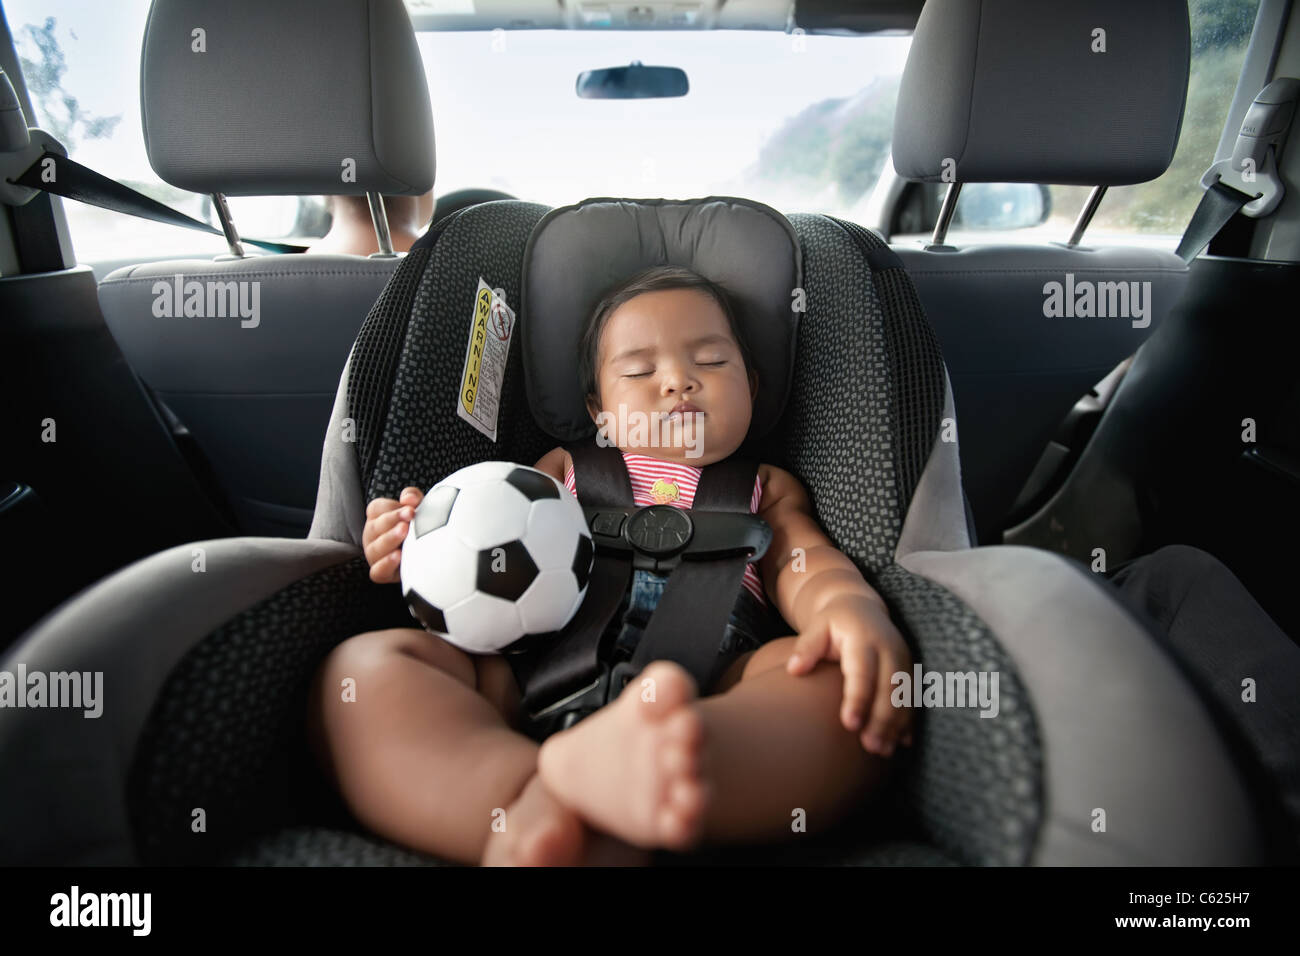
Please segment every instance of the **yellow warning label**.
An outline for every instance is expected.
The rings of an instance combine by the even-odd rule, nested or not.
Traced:
[[[481,376],[483,355],[487,339],[488,320],[491,313],[493,294],[492,289],[480,288],[477,297],[476,306],[461,391],[461,403],[467,414],[473,414]]]

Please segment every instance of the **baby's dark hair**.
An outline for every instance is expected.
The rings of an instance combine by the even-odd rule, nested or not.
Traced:
[[[662,265],[643,270],[621,281],[606,291],[587,321],[582,333],[579,346],[579,377],[584,397],[597,394],[597,366],[600,337],[607,320],[620,305],[643,293],[673,289],[694,289],[704,292],[713,298],[726,316],[730,331],[738,344],[746,372],[751,374],[755,369],[750,348],[727,291],[719,284],[685,267]]]

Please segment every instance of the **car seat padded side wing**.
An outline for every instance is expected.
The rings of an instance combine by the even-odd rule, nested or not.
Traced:
[[[363,323],[342,375],[322,451],[320,484],[309,538],[324,537],[360,545],[367,503],[375,497],[396,497],[408,484],[426,490],[449,473],[474,462],[495,459],[531,464],[556,443],[538,429],[524,401],[518,328],[513,333],[498,417],[499,442],[495,444],[457,417],[456,408],[478,278],[501,290],[519,322],[520,264],[524,245],[536,222],[550,207],[518,201],[497,201],[460,210],[437,223],[413,246]]]
[[[895,750],[900,785],[892,791],[894,813],[911,821],[930,843],[967,865],[1023,865],[1031,861],[1041,822],[1044,754],[1028,695],[1010,657],[995,634],[967,604],[941,586],[894,563],[873,578],[874,585],[889,606],[891,617],[910,643],[914,661],[913,682],[917,668],[944,673],[998,672],[997,697],[999,707],[993,718],[982,718],[977,704],[914,710],[913,747]]]
[[[132,826],[142,859],[155,864],[206,863],[268,830],[308,823],[348,821],[330,781],[314,763],[306,733],[308,695],[321,663],[335,646],[358,633],[413,625],[398,584],[379,586],[370,581],[365,558],[356,557],[299,579],[218,627],[186,655],[169,675],[137,746],[127,793]],[[206,833],[190,832],[196,807],[205,809]]]
[[[136,861],[126,802],[127,782],[137,743],[153,708],[181,659],[227,621],[238,620],[251,608],[301,585],[353,573],[364,562],[353,548],[336,542],[242,537],[197,542],[171,548],[130,565],[89,588],[41,620],[9,650],[0,669],[15,673],[20,663],[27,672],[101,674],[98,717],[86,717],[84,708],[0,708],[0,763],[5,769],[5,786],[0,789],[0,857],[10,864],[128,864]],[[238,708],[248,690],[246,676],[223,684],[224,709]],[[260,647],[246,647],[243,662],[248,674],[267,664]]]
[[[934,550],[943,551],[967,549],[973,546],[969,508],[963,492],[961,467],[956,437],[956,414],[950,378],[944,369],[944,399],[939,428],[905,515],[894,558],[897,562],[905,555],[917,550]]]
[[[367,502],[361,485],[360,468],[355,441],[355,424],[351,417],[349,398],[349,379],[356,350],[355,343],[341,375],[322,449],[319,486],[311,525],[307,536],[308,540],[325,539],[343,542],[361,550]]]
[[[521,317],[521,279],[524,245],[548,206],[523,201],[496,201],[466,208],[451,217],[431,247],[427,264],[417,276],[408,310],[376,308],[368,318],[356,347],[356,357],[362,356],[363,340],[399,341],[396,361],[388,365],[353,364],[349,383],[360,448],[368,450],[362,458],[360,473],[366,503],[376,497],[395,497],[409,484],[425,490],[459,468],[485,460],[506,460],[531,465],[558,442],[539,427],[526,400],[519,328],[512,333],[497,420],[496,442],[456,416],[474,304],[480,277],[493,289],[501,289],[508,306],[516,311],[516,323],[527,321]]]
[[[984,621],[1005,662],[977,651],[953,669],[1000,669],[1010,662],[1017,677],[1012,694],[1002,674],[999,715],[987,721],[968,709],[965,721],[1018,727],[1017,712],[1032,709],[1044,758],[1040,786],[1025,778],[1023,800],[1041,802],[1041,821],[1029,862],[1042,865],[1256,865],[1265,861],[1258,817],[1223,738],[1195,691],[1140,623],[1082,567],[1059,555],[1024,547],[992,546],[963,551],[912,552],[879,579],[887,600],[898,605],[918,639],[926,669],[950,669],[935,642],[958,645],[935,626],[943,621],[906,596],[905,574],[951,596]],[[958,713],[924,709],[918,714],[929,726],[918,734],[916,786],[928,790],[937,776],[987,761],[1019,760],[1020,744],[1005,740],[987,750],[934,734],[939,717]],[[986,832],[1010,826],[1018,817],[1007,808],[979,822]]]

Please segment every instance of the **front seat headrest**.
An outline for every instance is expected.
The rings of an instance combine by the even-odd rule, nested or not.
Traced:
[[[918,20],[898,96],[892,147],[895,170],[905,179],[930,182],[1025,182],[1082,185],[1121,185],[1150,181],[1163,173],[1174,156],[1184,113],[1190,53],[1187,0],[1090,0],[1086,3],[1061,3],[1038,0],[927,0]]]
[[[401,0],[154,0],[147,21],[141,59],[141,121],[150,164],[162,180],[192,192],[237,195],[355,194],[371,191],[394,195],[423,195],[435,181],[433,124],[424,67],[409,17]]]
[[[536,421],[545,431],[566,442],[593,435],[597,429],[586,409],[579,381],[578,343],[585,322],[610,286],[644,269],[659,265],[683,266],[721,285],[728,293],[757,365],[760,384],[746,441],[761,438],[779,421],[793,375],[802,281],[801,247],[792,225],[777,210],[758,202],[730,196],[687,200],[594,198],[549,211],[538,223],[526,244],[522,269],[521,338],[528,398]]]

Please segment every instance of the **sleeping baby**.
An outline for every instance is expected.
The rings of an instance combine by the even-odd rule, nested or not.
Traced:
[[[882,599],[819,527],[802,484],[786,470],[760,464],[750,507],[773,528],[765,556],[748,566],[721,647],[720,676],[713,687],[699,687],[683,668],[667,659],[651,662],[610,704],[538,744],[522,732],[521,694],[504,656],[469,654],[420,629],[401,628],[357,634],[334,649],[316,674],[307,720],[314,755],[361,823],[387,838],[444,859],[491,864],[557,865],[649,863],[653,851],[768,842],[831,829],[881,789],[896,745],[911,743],[911,709],[891,705],[891,677],[912,668],[909,652]],[[599,439],[620,447],[638,505],[665,504],[690,509],[702,468],[736,453],[748,432],[759,379],[725,289],[687,269],[663,266],[638,273],[608,292],[588,319],[580,345],[582,384]],[[407,487],[398,499],[371,500],[362,539],[372,581],[397,582],[402,545],[422,492]],[[614,659],[630,659],[668,577],[638,569],[611,624]],[[576,493],[574,469],[566,451],[557,446],[535,465]],[[769,632],[773,606],[797,633],[783,637]],[[630,416],[651,422],[651,431],[607,427]],[[355,696],[339,694],[346,678],[355,680]]]

